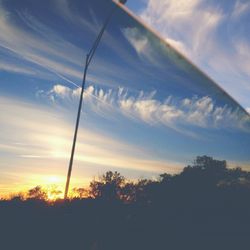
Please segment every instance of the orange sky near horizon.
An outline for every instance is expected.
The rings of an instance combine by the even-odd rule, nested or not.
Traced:
[[[1,104],[0,109],[1,115],[0,120],[3,132],[0,147],[2,154],[0,165],[2,169],[0,180],[0,197],[19,192],[24,191],[39,185],[46,188],[52,185],[56,185],[60,190],[64,191],[72,139],[73,124],[68,122],[61,115],[57,115],[56,110],[53,112],[45,107],[43,108],[29,104],[21,100],[14,100],[4,97],[0,97]],[[153,153],[149,153],[144,149],[123,142],[106,134],[93,130],[81,128],[79,132],[71,183],[71,188],[78,187],[87,187],[91,180],[103,174],[109,170],[116,170],[130,179],[155,176],[163,172],[175,173],[180,171],[184,165],[157,159]],[[4,111],[8,109],[8,113]]]

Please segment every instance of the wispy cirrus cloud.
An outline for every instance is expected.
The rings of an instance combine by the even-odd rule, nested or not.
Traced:
[[[157,66],[161,68],[162,68],[162,64],[161,63],[158,59],[158,54],[156,49],[152,44],[149,38],[144,34],[138,28],[134,27],[135,28],[127,28],[123,29],[123,34],[124,36],[135,50],[137,54],[141,59],[151,63],[153,67],[154,66]]]
[[[0,193],[9,192],[17,184],[19,189],[33,187],[35,182],[41,181],[41,183],[35,183],[43,185],[41,177],[51,175],[61,176],[63,180],[67,169],[71,146],[74,126],[67,118],[67,112],[63,113],[62,110],[54,109],[44,106],[39,105],[1,96],[0,99],[1,104],[0,108],[1,138],[0,148],[1,154],[1,178]],[[183,167],[181,163],[166,161],[158,158],[151,152],[150,154],[146,149],[112,137],[104,132],[98,132],[88,127],[80,127],[75,157],[75,167],[71,185],[82,185],[86,184],[95,176],[109,170],[118,170],[125,174],[131,178],[138,178],[142,176],[151,176],[165,171],[174,173],[180,171]],[[54,90],[61,96],[65,97],[70,93],[57,86]],[[34,171],[36,174],[35,178],[33,175]],[[9,180],[3,182],[2,179]]]
[[[240,53],[239,46],[249,47],[249,40],[247,40],[249,18],[247,18],[247,14],[250,13],[249,3],[246,1],[235,0],[226,5],[222,2],[198,0],[179,1],[169,0],[148,0],[145,8],[141,10],[139,14],[144,21],[157,30],[165,39],[170,44],[192,60],[214,79],[233,97],[246,108],[249,106],[249,70],[247,69],[250,62],[247,49],[245,49],[246,53]]]
[[[37,157],[47,159],[68,159],[72,138],[72,132],[73,126],[66,118],[64,114],[59,112],[56,108],[52,110],[48,107],[25,102],[20,100],[15,100],[11,98],[1,97],[1,110],[3,114],[0,119],[2,125],[2,129],[4,133],[1,137],[2,142],[0,146],[2,150],[24,158]],[[146,163],[145,159],[147,159],[145,149],[140,148],[97,132],[88,128],[82,127],[79,132],[78,154],[77,158],[80,161],[88,161],[87,158],[94,164],[98,164],[103,165],[110,164],[114,167],[120,167],[124,166],[133,169],[133,163],[129,164],[129,159],[133,160],[136,166],[143,169],[143,164],[150,165]],[[65,97],[70,93],[63,90],[57,86],[54,90],[61,96]],[[108,161],[104,161],[105,156],[114,160]],[[120,159],[124,159],[124,162],[118,163]],[[10,132],[14,130],[18,131],[15,134]],[[116,162],[118,164],[112,164],[112,161]],[[140,160],[144,163],[140,165]],[[6,140],[9,144],[5,144]],[[71,94],[75,95],[72,91]],[[153,169],[147,169],[150,171]]]
[[[141,14],[142,19],[157,29],[170,44],[178,49],[182,49],[181,52],[188,56],[192,55],[192,56],[200,54],[200,50],[204,48],[204,41],[208,45],[210,39],[218,25],[221,21],[224,15],[219,10],[206,7],[201,7],[201,0],[176,1],[172,0],[163,1],[165,0],[156,0],[158,1],[149,0],[146,9],[143,10]]]
[[[188,128],[194,127],[212,129],[222,129],[231,128],[249,130],[247,127],[247,122],[249,122],[249,118],[238,109],[233,110],[226,105],[222,106],[218,106],[210,96],[187,98],[182,99],[170,96],[161,101],[154,96],[158,93],[155,91],[148,93],[141,91],[137,94],[131,93],[123,88],[113,89],[109,89],[105,90],[91,85],[86,88],[84,96],[85,105],[93,111],[107,118],[107,114],[114,115],[122,114],[124,117],[145,123],[152,126],[156,126],[163,125],[179,132],[188,134]],[[78,100],[80,92],[80,88],[73,89],[57,84],[49,92],[43,93],[43,96],[55,102],[63,100],[68,103]]]
[[[246,1],[245,2],[238,0],[235,3],[234,8],[232,13],[232,17],[237,18],[238,18],[242,15],[246,14],[247,12],[248,10],[249,12],[250,7],[250,3]]]
[[[0,46],[5,49],[6,52],[10,52],[19,58],[39,66],[47,70],[51,70],[56,71],[62,74],[66,74],[75,78],[81,78],[81,71],[76,69],[77,65],[79,69],[79,61],[77,61],[81,52],[77,47],[69,43],[60,37],[57,33],[41,23],[27,13],[19,13],[19,17],[26,26],[17,26],[12,20],[12,14],[1,5],[0,6],[1,11],[0,24],[0,33],[5,35],[0,37]],[[32,28],[34,32],[30,32],[26,27]]]
[[[19,59],[13,66],[13,68],[5,66],[2,70],[13,73],[27,74],[31,67],[35,71],[39,71],[39,79],[44,74],[44,78],[48,79],[48,72],[62,79],[68,79],[71,81],[81,81],[83,73],[83,65],[85,58],[86,51],[90,49],[92,43],[97,35],[102,23],[93,9],[85,9],[88,18],[82,16],[82,13],[77,12],[67,0],[61,1],[55,1],[49,2],[53,8],[48,15],[54,15],[55,23],[51,24],[39,16],[35,16],[31,9],[27,5],[27,9],[18,9],[14,11],[9,7],[8,8],[2,3],[0,3],[0,33],[5,35],[0,36],[0,47],[4,50],[8,57],[15,57]],[[107,85],[112,86],[116,84],[117,80],[122,81],[127,81],[128,70],[131,78],[136,77],[136,73],[130,69],[138,67],[132,57],[128,55],[126,48],[122,46],[119,39],[106,30],[100,45],[109,50],[112,54],[120,58],[116,61],[100,56],[96,52],[94,65],[89,69],[88,80],[97,84]],[[68,32],[71,33],[71,29],[74,29],[78,37],[77,43],[70,36],[64,35]],[[56,26],[56,21],[60,22],[60,26],[64,25],[70,30],[62,30]],[[123,66],[117,65],[117,62],[124,62]],[[88,34],[89,39],[85,39],[85,34]],[[20,69],[20,64],[22,64],[22,72]],[[2,64],[6,63],[3,60]]]
[[[35,72],[33,70],[26,67],[22,67],[21,65],[17,65],[12,63],[4,62],[5,63],[1,62],[0,63],[0,71],[4,71],[16,73],[28,75],[35,75]]]
[[[43,75],[47,80],[48,76],[48,71],[53,74],[63,79],[64,77],[75,81],[81,81],[83,72],[82,67],[86,50],[90,49],[91,43],[100,27],[100,23],[96,23],[83,18],[76,13],[69,6],[68,1],[63,1],[60,6],[56,1],[53,3],[55,7],[54,11],[58,10],[56,14],[55,18],[64,17],[64,21],[70,26],[77,25],[80,34],[88,33],[94,37],[88,40],[82,38],[81,47],[75,44],[57,28],[32,15],[29,9],[13,11],[5,7],[3,3],[0,3],[0,33],[5,35],[0,36],[0,47],[6,53],[5,57],[14,57],[18,59],[9,66],[6,60],[1,62],[1,69],[7,72],[23,74],[39,71],[39,78]],[[126,79],[127,73],[115,64],[96,55],[94,70],[90,71],[88,75],[88,80],[95,83],[111,85],[114,84],[116,78]],[[132,62],[132,59],[127,57],[126,50],[120,46],[118,41],[107,32],[101,43],[125,60]],[[96,19],[93,13],[91,19]]]

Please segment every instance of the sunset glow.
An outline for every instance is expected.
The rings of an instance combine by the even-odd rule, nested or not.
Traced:
[[[129,179],[157,178],[161,173],[177,174],[198,155],[209,155],[228,162],[230,168],[238,166],[250,170],[250,118],[244,108],[248,107],[239,94],[234,96],[235,91],[220,82],[216,83],[174,48],[186,51],[184,46],[172,38],[166,39],[141,21],[125,7],[119,7],[108,26],[94,57],[87,76],[81,118],[76,146],[70,189],[86,187],[95,178],[110,170],[119,172]],[[0,157],[0,196],[25,192],[40,185],[47,192],[49,199],[61,198],[64,191],[74,132],[76,116],[82,80],[84,59],[114,3],[110,1],[73,1],[71,5],[57,1],[43,1],[34,5],[29,0],[22,3],[16,0],[0,2],[0,72],[1,76],[0,93]],[[157,22],[147,17],[156,10],[157,17],[162,18],[155,8],[155,4],[151,0],[142,17],[154,26]],[[212,22],[208,29],[213,29],[219,20],[211,17]],[[183,8],[171,1],[171,8]],[[206,28],[206,14],[201,22]],[[243,46],[241,42],[239,51],[245,51]],[[172,16],[171,24],[177,16]],[[210,10],[203,12],[211,14]]]
[[[79,249],[90,250],[184,250],[238,250],[249,249],[250,198],[250,0],[71,0],[0,0],[0,237],[0,250],[75,250]]]

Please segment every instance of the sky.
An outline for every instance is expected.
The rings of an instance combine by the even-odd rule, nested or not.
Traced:
[[[128,1],[127,4],[137,15],[149,25],[158,31],[166,41],[176,48],[190,59],[219,84],[245,108],[250,111],[250,101],[249,97],[250,89],[250,28],[249,24],[250,20],[250,2],[247,0],[223,0],[219,1],[211,0],[138,0],[136,1]]]
[[[118,171],[130,179],[147,178],[156,178],[161,172],[178,173],[198,155],[209,155],[219,159],[226,159],[230,167],[240,166],[246,169],[250,169],[250,119],[245,109],[250,107],[248,97],[249,89],[247,65],[248,59],[246,28],[248,4],[241,2],[230,2],[231,7],[210,1],[195,1],[181,2],[160,1],[134,1],[126,7],[117,7],[89,69],[87,79],[75,158],[72,175],[71,187],[84,186],[91,180],[109,170]],[[85,58],[105,19],[116,5],[109,0],[73,0],[50,0],[36,2],[29,0],[1,0],[0,5],[0,155],[0,194],[7,194],[40,185],[55,185],[62,189],[65,183],[80,92]],[[155,32],[139,21],[137,16],[160,32]],[[237,30],[237,37],[229,41],[227,37],[233,30]],[[237,21],[240,25],[241,29],[235,27]],[[236,46],[243,46],[237,51]],[[229,46],[235,46],[234,50]]]

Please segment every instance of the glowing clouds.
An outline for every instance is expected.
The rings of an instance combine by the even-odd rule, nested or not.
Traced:
[[[248,123],[250,118],[245,115],[240,110],[231,108],[226,105],[221,106],[217,105],[215,100],[208,96],[188,98],[181,99],[176,97],[168,96],[162,102],[155,97],[157,93],[155,90],[149,93],[142,91],[137,95],[130,93],[124,89],[109,89],[105,90],[91,85],[87,87],[84,98],[85,104],[91,110],[99,114],[103,113],[108,120],[110,113],[122,114],[129,119],[133,119],[153,125],[160,124],[168,127],[175,128],[190,126],[211,129],[222,129],[231,128],[249,130]],[[79,89],[71,89],[67,87],[59,85],[55,85],[45,96],[49,99],[64,99],[74,101],[74,98],[79,91]]]

